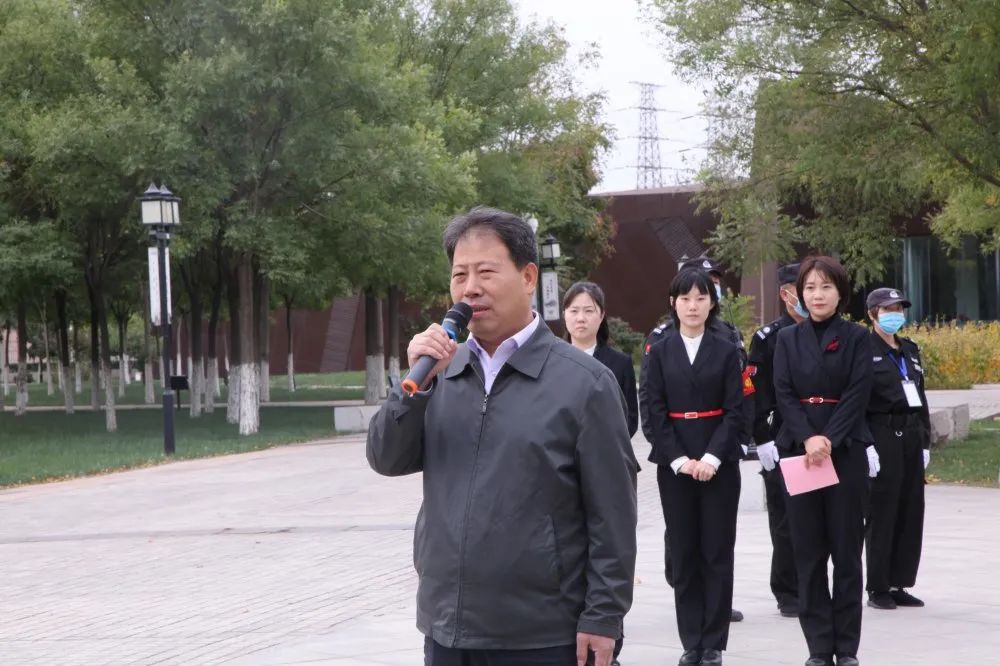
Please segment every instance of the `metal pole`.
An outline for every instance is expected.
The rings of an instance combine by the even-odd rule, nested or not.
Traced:
[[[541,247],[536,243],[536,251],[538,259],[538,274],[536,280],[536,307],[540,320],[544,320],[543,313],[542,282],[542,268]]]
[[[171,373],[170,365],[172,344],[171,337],[171,327],[167,302],[167,285],[166,248],[169,238],[169,233],[163,229],[159,229],[156,233],[158,256],[160,311],[163,336],[162,354],[164,373],[165,387],[162,394],[164,423],[164,454],[169,456],[175,453],[174,418],[173,410],[174,394],[169,380]]]

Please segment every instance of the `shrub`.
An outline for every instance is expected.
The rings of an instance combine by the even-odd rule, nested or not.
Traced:
[[[645,337],[643,333],[633,330],[628,323],[621,319],[616,317],[608,317],[608,321],[610,337],[609,344],[632,357],[634,365],[640,365]]]
[[[920,347],[925,373],[926,388],[931,389],[968,389],[974,384],[995,383],[1000,382],[1000,322],[984,323],[948,324],[931,326],[925,325],[904,329],[902,334],[914,340]]]

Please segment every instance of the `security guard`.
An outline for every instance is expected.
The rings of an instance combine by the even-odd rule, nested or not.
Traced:
[[[919,607],[925,604],[905,590],[915,584],[921,553],[924,516],[924,471],[930,459],[930,420],[924,385],[924,374],[918,346],[911,340],[895,334],[906,323],[905,309],[911,305],[899,289],[879,288],[869,294],[866,304],[873,328],[871,335],[873,352],[874,382],[867,417],[880,462],[880,474],[873,480],[866,534],[868,607],[889,610],[901,606]]]
[[[640,364],[640,374],[638,394],[641,428],[647,441],[653,442],[653,430],[650,424],[647,394],[648,388],[647,379],[648,354],[652,346],[664,338],[666,334],[674,329],[674,323],[669,317],[667,321],[655,327],[647,337],[644,347],[644,354]],[[715,316],[707,328],[708,332],[736,345],[740,351],[742,367],[746,367],[746,353],[742,335],[733,323]],[[692,267],[708,272],[721,300],[722,289],[721,284],[722,270],[719,264],[707,256],[703,256],[683,262],[678,272]],[[668,584],[673,587],[673,576],[668,534],[669,524],[664,531],[665,577]],[[744,407],[748,414],[747,432],[743,434],[742,441],[750,442],[749,416],[752,409],[752,402],[746,399]],[[741,611],[733,609],[731,621],[739,622],[745,619]],[[668,515],[664,507],[664,516]]]
[[[776,470],[778,455],[774,442],[782,423],[781,415],[777,408],[773,380],[773,360],[779,330],[792,326],[806,319],[808,314],[801,305],[795,292],[799,263],[784,265],[778,269],[779,298],[783,304],[782,316],[757,330],[751,339],[748,363],[749,375],[755,386],[753,436],[764,482],[771,542],[773,546],[770,575],[770,585],[782,617],[798,618],[798,583],[787,519],[784,488],[780,473]]]

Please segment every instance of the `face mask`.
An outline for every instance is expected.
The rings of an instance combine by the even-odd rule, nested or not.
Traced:
[[[715,290],[719,301],[723,300],[723,291],[721,285],[717,284],[715,284]]]
[[[801,303],[796,296],[796,301],[793,307],[794,311],[800,317],[804,319],[809,317],[808,311],[804,309]],[[791,295],[791,292],[785,292]]]
[[[879,326],[886,334],[893,335],[901,329],[905,325],[906,321],[905,313],[897,312],[888,312],[878,315],[878,321]]]

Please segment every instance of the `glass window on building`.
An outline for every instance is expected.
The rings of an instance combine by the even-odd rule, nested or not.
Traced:
[[[965,238],[959,248],[949,249],[934,236],[915,236],[901,239],[900,252],[896,262],[887,271],[887,278],[900,285],[913,304],[909,314],[913,320],[1000,320],[1000,252],[996,251],[985,254],[981,251],[979,242],[973,237]]]

